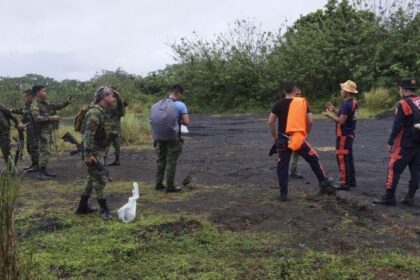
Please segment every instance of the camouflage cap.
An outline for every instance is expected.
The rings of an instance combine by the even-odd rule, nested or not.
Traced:
[[[99,88],[98,89],[95,93],[94,99],[93,103],[97,104],[98,103],[104,98],[108,96],[109,95],[114,94],[114,90],[112,88],[104,86],[103,86]]]

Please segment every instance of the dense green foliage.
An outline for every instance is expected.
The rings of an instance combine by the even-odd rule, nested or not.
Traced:
[[[103,84],[110,84],[117,87],[130,102],[147,104],[165,94],[171,84],[180,83],[186,88],[185,98],[192,112],[204,112],[215,111],[224,112],[233,111],[266,110],[280,95],[279,84],[282,80],[293,79],[301,85],[304,93],[311,101],[313,107],[320,108],[325,101],[338,95],[339,83],[349,79],[354,80],[362,93],[380,87],[391,89],[391,95],[397,90],[395,86],[396,81],[407,76],[420,78],[420,3],[415,0],[404,1],[400,0],[387,1],[377,0],[328,0],[324,8],[302,16],[291,25],[279,23],[279,29],[272,32],[265,31],[250,21],[237,21],[224,33],[218,35],[211,39],[203,39],[200,34],[194,33],[192,38],[184,37],[171,45],[176,63],[165,68],[151,73],[145,77],[129,74],[118,68],[115,72],[105,71],[86,82],[67,80],[60,82],[37,75],[29,75],[19,78],[0,78],[0,101],[13,106],[17,104],[16,94],[20,93],[26,88],[36,83],[48,85],[52,100],[62,99],[63,95],[72,94],[80,104],[89,102],[96,87]]]

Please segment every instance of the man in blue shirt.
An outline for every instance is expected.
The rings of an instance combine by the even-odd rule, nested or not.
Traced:
[[[183,125],[188,126],[190,123],[190,119],[187,107],[182,101],[183,88],[179,85],[175,85],[170,89],[170,93],[168,98],[157,103],[152,107],[152,130],[154,135],[157,157],[156,190],[166,190],[168,192],[177,192],[181,190],[180,186],[175,186],[175,177],[177,161],[182,152],[183,144],[183,140],[180,134],[180,126]],[[176,110],[175,114],[172,114],[170,107],[175,105]],[[166,172],[166,182],[167,186],[163,185],[163,180]],[[155,111],[155,106],[157,106]]]
[[[340,172],[340,186],[337,190],[348,190],[352,187],[356,187],[355,170],[353,156],[353,142],[355,135],[356,121],[356,117],[358,105],[354,95],[358,93],[356,84],[353,81],[349,80],[340,84],[341,88],[341,96],[345,99],[338,113],[330,101],[328,102],[326,111],[324,115],[336,122],[336,151],[337,161]]]

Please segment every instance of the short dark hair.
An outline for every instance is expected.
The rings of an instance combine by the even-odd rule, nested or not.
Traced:
[[[42,90],[42,89],[46,88],[45,86],[41,85],[34,85],[32,88],[33,94],[36,95],[38,91]]]
[[[178,84],[173,85],[170,89],[170,92],[173,93],[179,93],[183,94],[183,90],[184,91],[182,86]]]
[[[285,80],[287,81],[283,81],[282,86],[283,91],[288,94],[292,93],[294,89],[296,86],[295,82],[290,80]]]

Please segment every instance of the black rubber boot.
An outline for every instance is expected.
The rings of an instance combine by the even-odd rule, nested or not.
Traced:
[[[332,179],[328,178],[330,179],[323,180],[325,181],[320,182],[320,190],[319,194],[324,195],[324,194],[331,195],[335,195],[336,193],[337,187],[332,180]]]
[[[169,186],[166,188],[166,192],[177,192],[181,191],[181,187],[177,186]]]
[[[105,220],[107,220],[111,218],[110,212],[108,207],[106,199],[97,199],[99,205],[101,210],[100,211],[101,217]]]
[[[45,168],[41,168],[39,169],[38,180],[49,180],[52,178],[48,176],[47,176],[45,172]]]
[[[120,166],[120,164],[119,155],[115,155],[115,160],[110,164],[108,165],[111,166]]]
[[[84,195],[82,195],[80,199],[80,202],[78,207],[75,212],[75,214],[81,214],[81,215],[85,214],[89,214],[94,212],[98,210],[97,209],[93,207],[90,207],[88,203],[90,196]]]
[[[339,191],[349,191],[350,189],[350,185],[340,185],[336,187],[336,190]]]
[[[396,206],[397,204],[397,202],[394,193],[387,191],[385,195],[378,199],[374,199],[373,202],[373,204],[377,204],[391,206]]]
[[[409,191],[404,199],[401,200],[401,203],[408,206],[414,206],[414,196],[416,192],[416,189],[412,188],[410,188]]]

